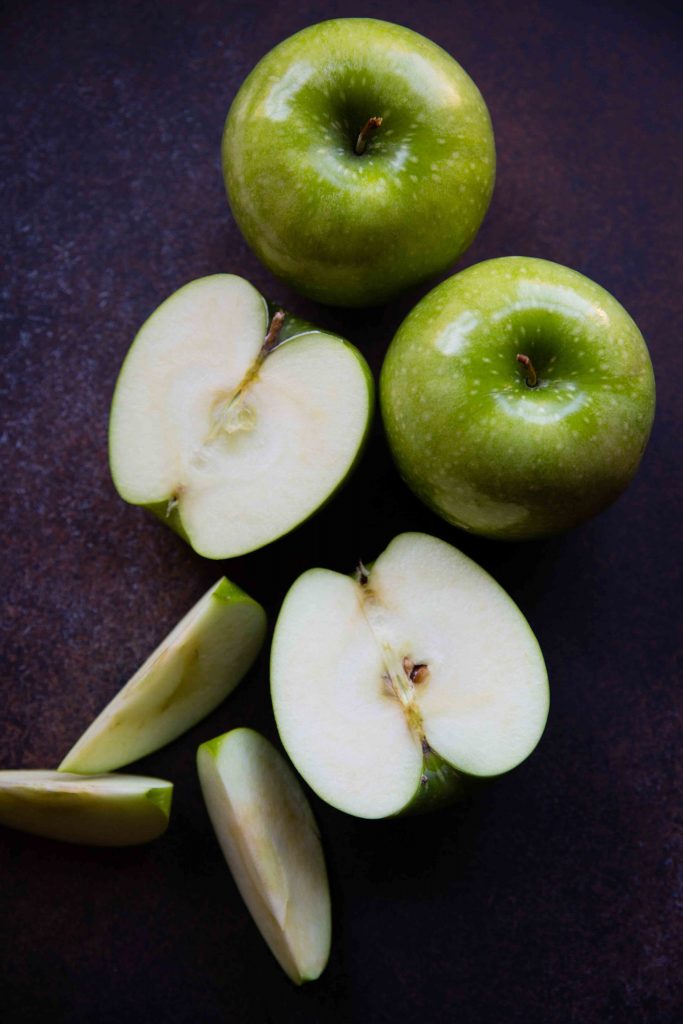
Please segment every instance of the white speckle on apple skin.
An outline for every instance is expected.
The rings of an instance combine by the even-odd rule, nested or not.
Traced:
[[[445,90],[439,104],[439,125],[443,130],[450,115],[443,98],[450,95],[458,110],[449,136],[442,130],[436,133],[434,120],[421,107],[417,93],[409,107],[417,111],[407,132],[395,134],[395,126],[385,128],[373,154],[378,160],[360,162],[354,176],[343,175],[342,179],[367,185],[370,174],[381,174],[380,165],[390,163],[395,142],[415,145],[415,154],[427,144],[424,160],[426,166],[437,155],[436,148],[457,137],[469,158],[466,174],[467,188],[477,191],[461,209],[454,208],[451,215],[442,214],[444,194],[453,194],[462,169],[452,168],[446,181],[442,170],[449,164],[441,156],[438,163],[440,178],[415,196],[407,191],[413,224],[408,231],[408,236],[419,240],[408,249],[397,243],[396,228],[387,217],[385,200],[380,227],[387,239],[387,245],[373,244],[372,261],[362,268],[355,267],[350,277],[363,280],[363,304],[373,300],[370,277],[381,275],[385,280],[381,287],[388,293],[389,289],[387,268],[378,267],[377,251],[382,252],[382,260],[395,264],[407,281],[424,259],[427,245],[430,260],[435,261],[442,234],[461,231],[472,217],[482,218],[489,200],[494,154],[487,115],[476,90],[470,95],[471,82],[460,76],[457,90],[451,87],[449,75],[455,65],[427,41],[399,27],[356,19],[336,22],[332,31],[328,23],[306,30],[277,47],[278,58],[269,54],[254,73],[238,98],[229,119],[224,144],[224,165],[233,211],[248,240],[271,269],[305,292],[325,301],[345,301],[320,292],[320,279],[327,267],[345,268],[349,263],[348,252],[365,253],[369,251],[357,237],[360,226],[354,224],[354,208],[363,210],[363,225],[371,224],[373,217],[368,197],[333,196],[327,187],[335,184],[335,176],[328,169],[323,187],[315,179],[322,167],[314,167],[315,174],[292,154],[276,168],[271,154],[281,150],[273,136],[272,121],[262,127],[269,140],[267,165],[256,170],[257,159],[246,143],[230,151],[230,124],[250,131],[255,138],[261,109],[256,99],[258,72],[267,76],[269,89],[277,86],[278,76],[269,72],[276,62],[281,73],[286,54],[296,61],[305,51],[309,60],[316,47],[308,40],[313,33],[322,48],[330,46],[330,61],[321,63],[330,77],[308,81],[290,105],[294,116],[296,104],[301,104],[302,121],[291,129],[289,137],[300,136],[305,141],[305,125],[321,121],[320,113],[332,97],[337,105],[349,103],[358,90],[358,82],[364,78],[370,83],[368,89],[379,89],[379,72],[374,71],[371,50],[383,48],[382,75],[399,74],[412,43],[433,55],[432,65],[422,86],[430,99],[430,110],[435,108],[431,90]],[[292,195],[291,180],[301,180],[302,174],[307,180],[306,194],[312,197],[309,218],[296,217],[297,224],[305,224],[303,243],[312,261],[296,280],[298,232],[290,230],[296,216],[292,210],[285,243],[278,245],[274,232],[277,218],[269,214],[258,238],[250,231],[260,232],[256,222],[257,205]],[[363,32],[363,46],[352,46],[354,64],[340,71],[340,31],[345,37]],[[319,257],[329,238],[345,239],[347,250],[336,258],[321,261]],[[243,202],[233,194],[233,183],[245,180],[242,164],[251,167],[250,180]],[[402,73],[397,80],[397,93],[403,105],[402,89],[420,88],[419,79],[412,74],[406,78]],[[330,231],[331,215],[342,217],[351,227],[344,232]],[[439,228],[421,242],[418,227],[428,219]],[[305,97],[318,96],[319,105],[303,117]],[[341,155],[335,146],[335,159],[349,161],[353,158],[347,150]],[[400,196],[396,196],[390,207],[393,213],[401,209]],[[330,119],[326,118],[341,131],[346,130],[339,117]],[[318,226],[325,227],[327,239],[317,238]],[[358,53],[365,69],[362,75],[357,74]],[[381,43],[370,34],[381,30],[384,37]],[[394,171],[395,186],[399,187],[402,176]],[[466,227],[468,245],[475,232]],[[396,50],[389,60],[386,55],[396,43]],[[396,279],[392,290],[396,291],[403,285]],[[284,265],[275,267],[272,260],[284,260]],[[452,250],[444,265],[453,260],[455,254]],[[290,210],[282,209],[285,216],[290,219]],[[422,268],[421,277],[432,271]],[[338,89],[345,74],[345,87]],[[357,304],[347,297],[345,304]],[[476,165],[476,172],[471,172],[471,163]],[[487,130],[480,134],[484,121]],[[438,75],[432,72],[438,64]]]
[[[456,525],[494,536],[536,536],[564,529],[598,511],[615,498],[635,472],[650,429],[655,398],[652,371],[641,335],[622,307],[598,285],[557,264],[511,257],[490,261],[468,269],[438,287],[408,316],[390,347],[382,374],[382,410],[390,443],[404,480],[434,509]],[[540,388],[526,389],[513,360],[523,337],[539,364]],[[428,446],[411,414],[416,389],[426,401]],[[496,519],[494,508],[501,503],[527,507],[525,520]],[[578,292],[576,309],[586,314],[565,317],[555,298],[562,295],[562,306],[568,306],[573,288]],[[532,293],[542,300],[541,286],[547,273],[550,304],[528,302]],[[462,336],[467,315],[478,317],[478,328]],[[401,417],[393,415],[394,402],[403,404]],[[591,380],[591,391],[584,390],[580,378]],[[614,336],[631,341],[624,346],[614,344]],[[409,373],[410,393],[405,393],[405,368]],[[507,318],[501,322],[501,307],[508,310]],[[492,329],[496,319],[504,331]]]

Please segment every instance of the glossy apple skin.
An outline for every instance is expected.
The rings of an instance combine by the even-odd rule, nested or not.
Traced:
[[[339,19],[314,25],[285,40],[259,62],[243,84],[229,112],[223,137],[222,160],[229,201],[237,224],[262,262],[300,292],[323,303],[347,306],[375,305],[445,269],[471,244],[488,207],[495,179],[495,146],[489,115],[481,93],[463,69],[442,48],[406,28],[373,19]],[[367,119],[381,115],[384,123],[372,133],[362,156],[353,151],[357,137]]]
[[[418,496],[448,522],[474,533],[505,539],[525,539],[561,532],[600,512],[622,492],[636,472],[650,433],[655,407],[655,381],[647,348],[639,329],[621,305],[600,286],[569,268],[539,259],[508,256],[478,264],[440,284],[417,305],[402,324],[389,348],[381,373],[380,400],[387,437],[401,475]],[[528,355],[538,375],[537,387],[530,387],[516,354]]]

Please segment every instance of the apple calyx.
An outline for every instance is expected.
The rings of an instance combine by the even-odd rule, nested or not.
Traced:
[[[356,155],[362,155],[365,151],[368,139],[372,131],[382,125],[384,119],[380,116],[372,116],[367,121],[359,133],[354,148]]]
[[[516,360],[526,368],[526,383],[529,388],[535,388],[538,384],[538,377],[531,359],[525,354],[517,353]]]

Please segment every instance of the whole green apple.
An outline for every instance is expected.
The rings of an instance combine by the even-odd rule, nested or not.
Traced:
[[[243,84],[228,114],[221,149],[228,198],[237,224],[258,256],[274,273],[305,294],[321,302],[349,306],[377,304],[444,269],[472,243],[489,204],[495,177],[495,148],[489,113],[478,89],[458,63],[434,43],[405,28],[374,19],[338,19],[311,26],[284,41],[259,62]]]
[[[401,475],[420,498],[453,525],[486,536],[511,539],[532,538],[565,530],[601,511],[623,491],[635,473],[648,439],[654,414],[655,388],[651,361],[640,331],[621,305],[600,286],[571,269],[537,258],[505,257],[478,264],[440,284],[417,305],[401,325],[389,349],[381,373],[381,406],[387,436]]]

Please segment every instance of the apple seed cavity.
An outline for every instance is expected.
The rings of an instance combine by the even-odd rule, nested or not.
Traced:
[[[432,752],[426,737],[422,716],[415,699],[415,686],[425,683],[429,676],[429,668],[426,662],[416,662],[408,655],[401,657],[396,652],[390,640],[386,612],[369,584],[370,578],[369,570],[360,561],[355,574],[361,593],[361,608],[372,633],[381,651],[384,670],[381,677],[386,691],[400,702],[409,727],[419,740],[424,756]]]
[[[277,311],[272,318],[262,346],[256,358],[247,371],[236,389],[230,395],[220,394],[214,404],[211,416],[213,425],[201,449],[195,456],[195,464],[200,464],[205,461],[206,456],[205,449],[221,437],[242,431],[252,431],[256,425],[256,413],[251,405],[246,404],[246,394],[251,384],[257,379],[260,368],[267,357],[277,346],[280,332],[286,315],[283,311]]]

